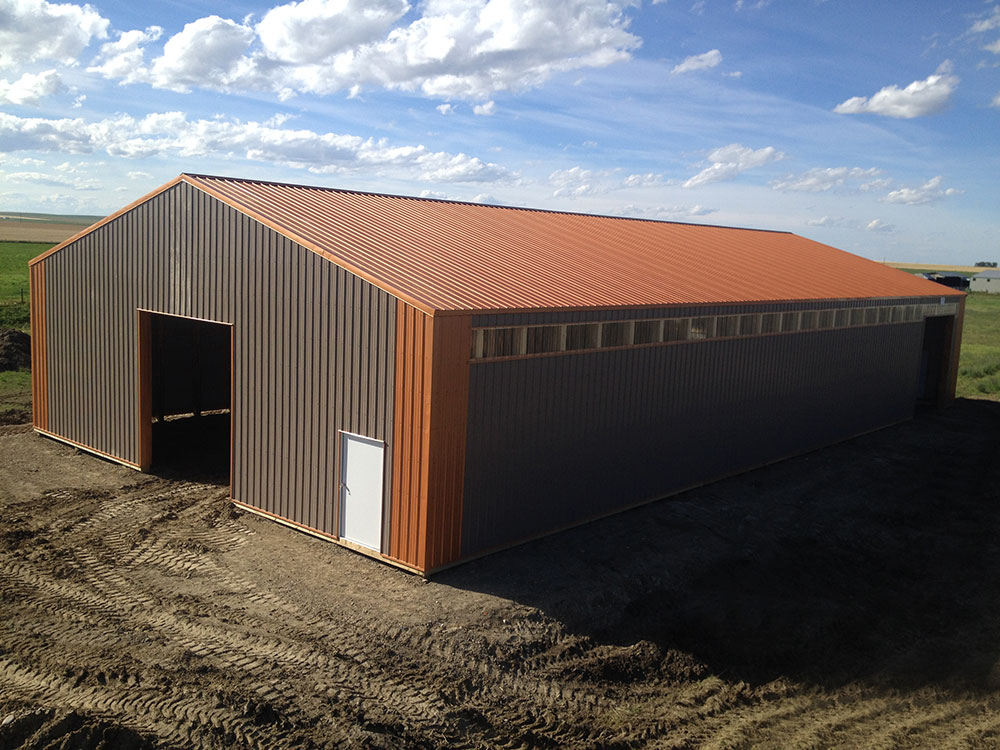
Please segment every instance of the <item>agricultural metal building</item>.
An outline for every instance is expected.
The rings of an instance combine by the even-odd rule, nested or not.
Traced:
[[[970,281],[970,291],[984,292],[1000,294],[1000,270],[993,269],[981,272],[972,277]]]
[[[908,274],[789,233],[520,209],[185,174],[31,261],[34,421],[36,431],[141,470],[168,468],[177,444],[212,432],[198,427],[221,415],[226,429],[216,436],[234,504],[426,575],[454,563],[909,418],[921,399],[944,406],[953,398],[965,296]]]

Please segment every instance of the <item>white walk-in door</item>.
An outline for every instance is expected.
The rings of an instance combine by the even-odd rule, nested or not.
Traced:
[[[346,433],[341,433],[340,524],[340,537],[346,540],[377,551],[381,550],[384,453],[384,442]]]

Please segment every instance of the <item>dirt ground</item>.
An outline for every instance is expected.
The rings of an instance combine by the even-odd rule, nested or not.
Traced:
[[[951,410],[922,412],[910,422],[494,555],[425,580],[229,507],[223,485],[138,474],[15,427],[0,427],[0,748],[444,748],[1000,748],[1000,403],[962,400]]]

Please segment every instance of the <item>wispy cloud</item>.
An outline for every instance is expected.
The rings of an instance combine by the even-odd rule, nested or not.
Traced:
[[[877,176],[880,172],[877,168],[841,167],[833,168],[814,168],[799,174],[790,174],[771,183],[772,188],[783,191],[824,192],[843,185],[849,180],[861,180]]]
[[[708,156],[709,166],[683,183],[683,188],[691,188],[733,178],[749,169],[761,166],[783,158],[784,154],[773,147],[769,146],[755,150],[737,143],[713,150]]]
[[[908,119],[934,114],[942,111],[949,105],[952,92],[959,82],[959,78],[951,74],[952,67],[950,61],[945,61],[934,74],[925,79],[913,82],[904,88],[892,85],[883,88],[870,97],[855,96],[834,107],[834,112],[842,114],[853,114],[868,113],[897,118]]]
[[[159,155],[192,157],[237,155],[245,159],[302,169],[321,174],[366,170],[385,175],[394,174],[421,181],[440,182],[506,182],[516,179],[516,174],[500,165],[461,153],[433,151],[422,145],[394,145],[383,139],[362,138],[358,136],[283,127],[280,118],[268,122],[244,121],[228,118],[190,120],[181,112],[153,113],[139,119],[124,115],[91,123],[79,118],[50,119],[21,117],[0,113],[0,147],[10,151],[27,150],[73,154],[105,153],[123,158],[141,158]]]
[[[679,64],[674,67],[671,72],[673,74],[685,73],[713,68],[717,66],[721,63],[723,58],[721,53],[717,48],[710,51],[697,55],[687,57]]]

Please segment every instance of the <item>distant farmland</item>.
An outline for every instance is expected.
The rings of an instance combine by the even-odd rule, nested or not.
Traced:
[[[0,212],[0,241],[43,242],[59,243],[95,223],[103,217],[86,215],[65,215],[11,212]]]

